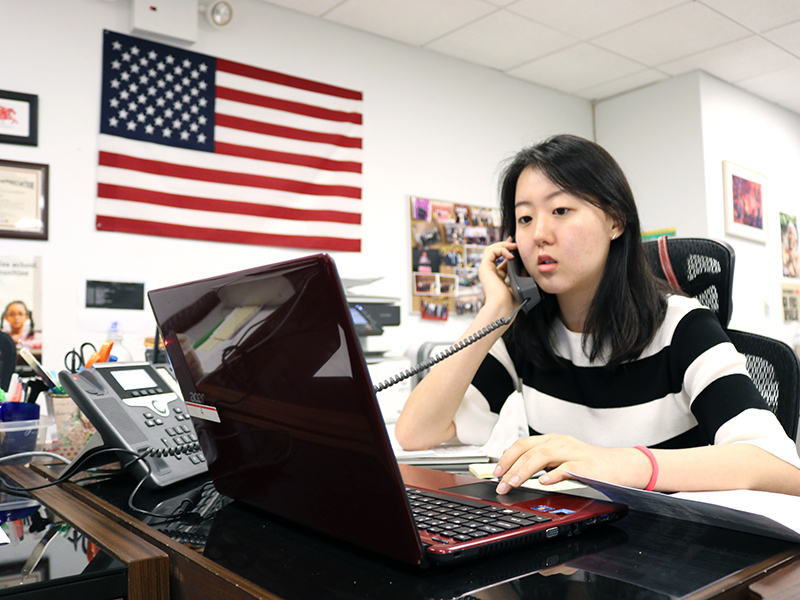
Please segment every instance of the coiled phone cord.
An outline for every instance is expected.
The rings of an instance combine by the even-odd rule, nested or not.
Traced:
[[[498,319],[477,332],[453,344],[445,350],[405,371],[382,382],[373,386],[373,391],[376,393],[388,388],[434,366],[436,364],[458,352],[488,335],[500,327],[510,324],[521,308],[530,301],[526,298],[523,303],[516,307],[509,317]]]

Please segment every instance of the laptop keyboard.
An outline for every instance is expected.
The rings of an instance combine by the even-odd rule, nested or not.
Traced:
[[[453,540],[467,541],[550,521],[551,518],[505,507],[462,498],[456,498],[437,492],[412,488],[406,489],[413,516],[419,529],[428,532],[436,542],[448,543]]]

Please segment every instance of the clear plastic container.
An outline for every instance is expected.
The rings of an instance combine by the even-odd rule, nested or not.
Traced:
[[[36,420],[0,422],[0,457],[5,457],[23,452],[38,451],[43,451],[45,448],[46,434],[49,427],[54,425],[55,421],[53,415],[48,415]],[[23,457],[17,460],[4,461],[0,464],[23,464],[28,462],[32,459]]]

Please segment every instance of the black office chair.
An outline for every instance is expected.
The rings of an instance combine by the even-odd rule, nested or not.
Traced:
[[[0,332],[0,388],[7,391],[16,366],[16,361],[17,351],[16,344],[11,336],[4,332]]]
[[[732,247],[723,241],[701,238],[669,238],[665,236],[656,240],[644,242],[643,246],[649,263],[657,276],[666,280],[686,294],[696,299],[709,308],[718,316],[723,328],[727,328],[730,322],[733,308],[732,303],[732,292],[735,261],[735,253]],[[667,251],[669,261],[662,261],[659,254]],[[670,276],[670,264],[677,283]]]
[[[745,356],[748,371],[755,385],[791,439],[796,440],[800,415],[800,360],[794,350],[781,341],[757,334],[728,329],[732,311],[732,289],[735,254],[733,248],[725,242],[700,238],[663,238],[657,240],[643,243],[648,260],[657,275],[669,281],[674,286],[696,299],[715,312],[737,350]]]

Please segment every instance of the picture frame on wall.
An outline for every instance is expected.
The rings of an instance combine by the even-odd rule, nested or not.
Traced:
[[[725,230],[728,234],[763,243],[768,241],[768,211],[766,185],[766,176],[726,160],[723,165],[725,216]]]
[[[48,240],[48,165],[12,161],[0,160],[0,238],[18,238],[40,240]]]
[[[0,90],[0,143],[38,146],[38,96],[36,95]]]

